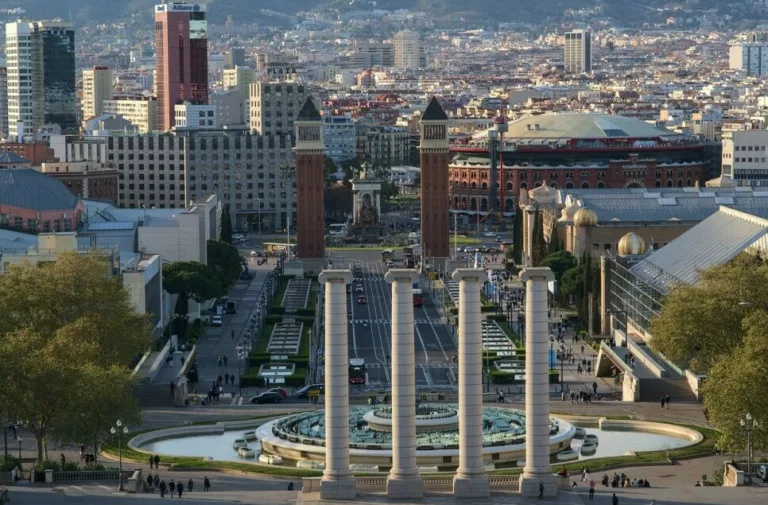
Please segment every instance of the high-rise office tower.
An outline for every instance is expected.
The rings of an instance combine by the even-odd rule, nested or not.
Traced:
[[[0,65],[0,138],[7,138],[8,134],[8,108],[7,85],[7,68],[5,62],[1,62]]]
[[[261,135],[294,135],[294,123],[308,96],[307,91],[303,85],[291,82],[255,82],[250,85],[250,104],[249,108],[250,120],[250,130]]]
[[[590,73],[592,69],[591,40],[591,32],[583,29],[578,29],[565,33],[564,50],[564,66],[567,73],[579,74],[584,73]]]
[[[396,67],[404,69],[409,68],[421,68],[426,67],[426,59],[424,51],[424,47],[419,33],[407,30],[396,33],[394,38],[395,60],[394,62]]]
[[[229,51],[226,56],[226,68],[234,68],[238,66],[244,67],[246,63],[245,49],[241,47],[231,47]]]
[[[82,113],[83,121],[102,114],[104,101],[112,99],[113,89],[113,77],[112,70],[107,67],[102,66],[98,66],[83,71]]]
[[[186,100],[198,103],[208,103],[208,48],[206,10],[206,4],[164,3],[155,7],[156,80],[158,104],[158,129],[163,130],[171,129],[174,125],[174,106],[181,101]]]
[[[18,21],[6,24],[6,44],[8,83],[8,128],[12,135],[30,136],[45,124],[58,124],[65,133],[77,131],[77,103],[75,91],[75,61],[74,26],[71,22],[55,21]],[[23,123],[23,130],[18,130],[19,123]]]

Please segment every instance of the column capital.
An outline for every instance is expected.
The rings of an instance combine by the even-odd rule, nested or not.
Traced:
[[[554,272],[548,267],[533,267],[524,269],[520,275],[521,282],[526,282],[529,280],[536,280],[547,281],[547,282],[555,280]]]
[[[322,284],[329,282],[334,283],[338,283],[349,284],[353,281],[353,277],[349,270],[339,269],[334,269],[330,270],[324,270],[319,274],[318,278],[318,282]]]
[[[390,269],[385,275],[386,282],[391,284],[395,281],[408,282],[413,282],[419,279],[419,275],[417,271],[413,269]]]
[[[457,282],[464,280],[468,280],[470,281],[474,280],[479,283],[487,282],[488,276],[486,271],[482,269],[466,268],[459,268],[454,271],[452,275],[452,279]]]

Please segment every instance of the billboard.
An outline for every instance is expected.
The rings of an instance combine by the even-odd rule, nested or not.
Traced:
[[[190,12],[188,13],[197,12],[206,12],[207,8],[206,4],[198,4],[176,3],[171,3],[169,4],[156,5],[155,12]]]

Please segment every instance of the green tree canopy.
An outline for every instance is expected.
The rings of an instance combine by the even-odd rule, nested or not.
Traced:
[[[232,240],[233,230],[230,213],[230,205],[225,203],[221,218],[220,229],[220,240],[225,243],[232,244]]]
[[[560,283],[565,272],[577,266],[578,262],[576,259],[570,252],[564,250],[562,251],[558,251],[551,254],[542,259],[540,266],[545,267],[549,267],[553,272],[558,283]]]
[[[218,276],[204,264],[192,261],[178,261],[163,265],[163,279],[164,289],[169,293],[178,295],[177,312],[183,314],[187,314],[187,302],[191,299],[200,302],[221,296],[224,292]]]
[[[768,420],[768,404],[765,400],[765,393],[768,389],[768,341],[764,332],[768,325],[768,312],[761,309],[753,312],[744,319],[741,328],[743,332],[743,341],[731,349],[724,349],[722,355],[713,363],[702,390],[705,405],[708,410],[710,420],[721,432],[719,447],[736,452],[745,448],[746,438],[739,421],[749,412],[763,427]],[[768,430],[762,428],[753,432],[752,439],[755,449],[759,450],[768,448]]]
[[[207,244],[208,266],[217,277],[224,292],[228,292],[236,283],[242,271],[242,266],[240,253],[235,246],[224,242],[209,240]]]
[[[768,310],[768,265],[760,258],[746,253],[726,264],[701,272],[697,283],[693,285],[679,285],[664,298],[660,316],[653,319],[651,327],[653,338],[651,345],[670,359],[697,372],[707,372],[723,353],[730,352],[740,344],[744,335],[743,320],[753,312]]]
[[[101,385],[108,390],[130,380],[129,364],[134,356],[145,351],[150,343],[150,327],[146,317],[135,313],[127,293],[121,286],[117,277],[109,274],[110,264],[104,256],[62,253],[57,261],[38,265],[26,264],[11,267],[5,275],[0,277],[0,304],[3,308],[3,316],[0,320],[0,361],[3,365],[3,385],[0,389],[0,410],[12,418],[21,419],[36,438],[38,461],[43,461],[47,452],[47,441],[71,421],[72,408],[77,404],[94,422],[114,423],[117,410],[103,411],[91,407],[102,398],[92,395],[92,378],[103,376],[96,373],[109,370],[113,380]],[[114,396],[121,396],[118,391],[110,391]],[[136,418],[127,416],[127,422]]]

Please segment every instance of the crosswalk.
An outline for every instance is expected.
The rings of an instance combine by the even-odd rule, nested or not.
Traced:
[[[416,364],[417,367],[432,368],[452,368],[456,366],[451,363],[436,361],[437,362],[419,363]],[[371,369],[386,369],[390,368],[390,364],[374,363],[366,363],[366,368]]]
[[[351,319],[350,322],[352,324],[362,324],[367,322],[369,324],[391,324],[391,319]],[[430,324],[430,319],[418,318],[413,320],[415,324]],[[434,323],[440,324],[440,321],[432,321],[433,325]]]

